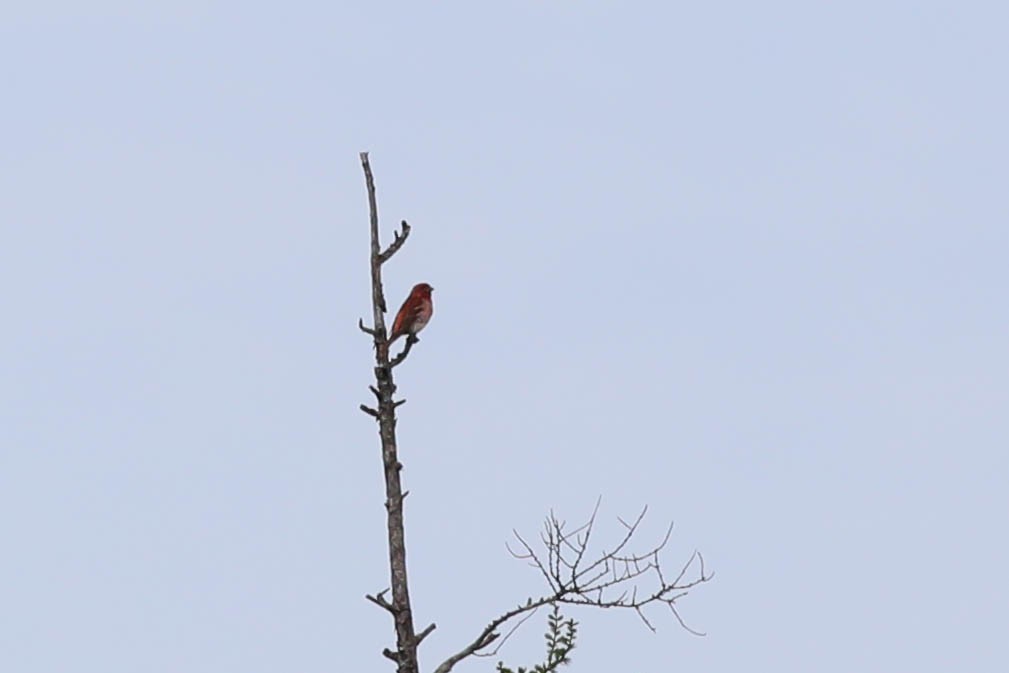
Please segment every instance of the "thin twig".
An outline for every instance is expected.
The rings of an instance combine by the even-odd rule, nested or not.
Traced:
[[[539,608],[538,607],[531,610],[514,624],[503,637],[496,641],[496,648],[487,652],[474,652],[474,656],[481,657],[491,657],[497,655],[500,649],[521,626],[535,615]]]

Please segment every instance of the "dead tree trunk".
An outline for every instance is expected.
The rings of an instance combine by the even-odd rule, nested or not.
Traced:
[[[375,386],[369,387],[377,400],[377,408],[361,405],[362,410],[377,419],[382,449],[386,495],[387,525],[390,572],[391,602],[385,596],[387,589],[367,598],[389,612],[394,620],[397,637],[397,650],[384,649],[383,654],[397,663],[397,673],[419,673],[417,658],[417,646],[434,628],[434,623],[419,634],[415,634],[408,584],[403,512],[403,501],[406,494],[402,489],[400,474],[402,467],[397,455],[396,424],[395,409],[406,400],[393,400],[396,389],[392,369],[403,361],[417,339],[409,335],[404,351],[390,361],[384,314],[387,310],[381,278],[382,265],[396,253],[409,235],[410,227],[404,220],[391,245],[384,251],[380,248],[378,215],[374,181],[367,153],[361,153],[360,158],[366,179],[370,213],[371,252],[370,257],[372,289],[373,325],[370,329],[359,321],[359,328],[373,337],[375,352]]]

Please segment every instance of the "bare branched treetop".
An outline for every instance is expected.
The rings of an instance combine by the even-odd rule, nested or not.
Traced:
[[[675,603],[694,588],[714,577],[706,570],[702,554],[695,551],[675,574],[665,571],[659,557],[671,538],[672,524],[660,541],[643,549],[636,549],[636,538],[647,511],[646,506],[632,522],[617,518],[624,530],[622,537],[610,548],[592,556],[589,549],[597,523],[599,504],[598,500],[589,520],[581,526],[570,528],[552,512],[546,519],[537,545],[532,544],[516,531],[517,548],[508,547],[511,554],[538,570],[548,590],[538,598],[528,598],[526,602],[492,620],[467,646],[447,659],[436,669],[436,673],[449,673],[456,664],[469,656],[492,656],[516,629],[538,608],[548,605],[565,605],[625,609],[634,612],[651,631],[656,630],[645,611],[651,606],[665,606],[681,627],[696,635],[704,635],[685,624]],[[510,622],[514,625],[502,635],[501,628]],[[487,649],[496,642],[494,650]]]

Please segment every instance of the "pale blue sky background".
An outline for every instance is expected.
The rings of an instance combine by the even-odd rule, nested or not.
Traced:
[[[0,670],[21,673],[249,673],[393,670],[379,652],[394,641],[387,616],[362,598],[387,584],[379,451],[373,422],[356,409],[368,396],[370,345],[354,324],[368,309],[366,197],[356,153],[371,150],[386,236],[401,217],[415,225],[410,243],[386,272],[393,304],[422,279],[436,286],[436,316],[399,376],[410,564],[417,623],[440,625],[421,650],[426,672],[472,637],[488,619],[541,589],[539,577],[505,553],[512,526],[531,534],[550,508],[575,521],[602,495],[607,518],[651,505],[651,534],[676,519],[670,564],[701,548],[718,577],[680,605],[685,619],[709,636],[693,638],[660,612],[652,635],[632,615],[586,613],[572,671],[1005,671],[1009,665],[1007,513],[1009,361],[1007,8],[1000,2],[523,3],[224,3],[178,2],[25,3],[1,10],[0,297]],[[543,622],[537,617],[504,654],[511,664],[534,664]],[[494,660],[469,661],[457,671],[492,671]]]

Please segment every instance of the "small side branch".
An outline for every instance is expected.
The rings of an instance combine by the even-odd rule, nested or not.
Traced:
[[[359,329],[370,336],[374,337],[378,334],[377,330],[372,329],[365,326],[363,319],[359,318]]]
[[[385,589],[373,596],[365,594],[365,598],[371,602],[386,610],[395,616],[395,612],[394,607],[383,597],[390,589]]]
[[[379,256],[379,261],[382,265],[389,260],[402,246],[406,241],[410,233],[411,227],[404,219],[401,223],[401,231],[394,232],[394,240],[385,251],[381,252]]]
[[[418,647],[425,638],[436,629],[436,623],[432,623],[422,631],[416,636],[416,644]]]

